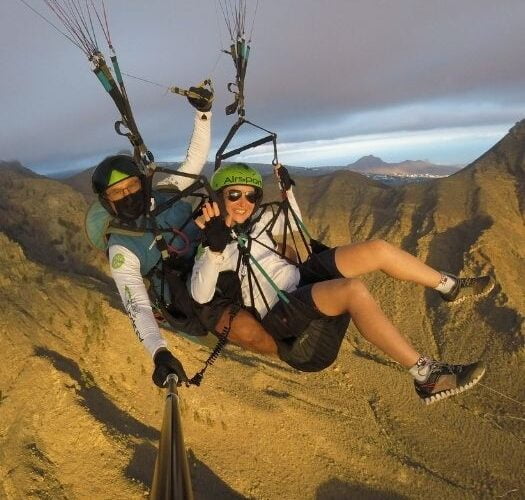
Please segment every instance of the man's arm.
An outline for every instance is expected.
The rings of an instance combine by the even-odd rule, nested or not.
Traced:
[[[159,350],[167,348],[167,343],[162,337],[157,323],[154,317],[149,297],[140,272],[140,262],[136,255],[124,246],[112,244],[109,248],[109,256],[111,272],[127,313],[132,323],[133,329],[153,358]]]
[[[193,132],[187,152],[185,160],[178,170],[178,171],[197,175],[200,174],[207,160],[211,143],[211,121],[212,111],[207,112],[197,111],[195,117]],[[158,183],[156,187],[175,187],[182,191],[189,186],[193,181],[193,179],[172,174]]]
[[[125,247],[118,245],[111,245],[109,249],[109,255],[111,271],[127,313],[131,320],[133,328],[138,337],[152,356],[155,367],[152,377],[153,382],[159,387],[164,387],[168,374],[175,373],[178,378],[178,384],[188,383],[188,378],[180,361],[174,357],[168,349],[166,341],[162,338],[158,325],[153,314],[150,301],[140,271],[140,262],[136,255]]]

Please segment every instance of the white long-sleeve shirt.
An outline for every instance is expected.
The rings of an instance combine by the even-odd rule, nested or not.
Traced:
[[[140,261],[134,253],[122,245],[110,245],[109,250],[109,256],[111,272],[124,305],[126,312],[131,320],[134,331],[149,353],[154,356],[158,349],[167,347],[167,343],[161,335],[158,325],[153,313],[147,290],[140,271]]]
[[[189,145],[184,163],[178,168],[178,172],[193,174],[200,174],[206,162],[209,153],[211,142],[211,112],[197,112],[195,116],[193,133]],[[175,186],[181,191],[188,187],[193,181],[193,179],[173,174],[157,183],[157,187]]]
[[[162,336],[154,316],[143,277],[141,270],[141,262],[137,254],[132,251],[136,242],[135,237],[118,235],[118,241],[123,242],[129,239],[129,245],[122,244],[112,244],[113,235],[110,237],[108,249],[111,273],[120,295],[127,313],[130,318],[135,332],[153,358],[158,349],[168,346]],[[195,125],[185,160],[178,170],[184,172],[199,175],[208,157],[211,140],[211,112],[197,112],[195,118]],[[182,190],[189,186],[193,180],[172,174],[157,185],[164,186],[175,186]],[[151,235],[151,245],[145,250],[153,252],[159,252],[154,243],[153,235]],[[169,209],[174,210],[176,205]]]
[[[265,247],[276,248],[275,244],[265,230],[274,214],[268,212],[263,214],[259,221],[255,224],[250,232],[251,246],[250,253],[272,279],[279,289],[290,292],[296,289],[300,279],[299,268],[279,256],[277,252]],[[207,303],[213,298],[219,273],[223,271],[236,270],[239,257],[238,241],[233,241],[227,245],[222,253],[214,253],[207,246],[197,258],[193,268],[191,280],[191,292],[194,299],[200,303]],[[253,283],[254,306],[262,319],[278,300],[277,292],[252,262],[251,267],[262,290],[262,295],[257,286]],[[252,306],[248,278],[243,264],[240,265],[239,272],[243,302],[247,306]],[[272,230],[272,235],[277,236],[284,233],[285,219],[281,212]],[[291,207],[301,220],[301,214],[291,188],[287,193]],[[268,309],[264,303],[263,295],[268,303]],[[293,221],[292,228],[296,228]]]

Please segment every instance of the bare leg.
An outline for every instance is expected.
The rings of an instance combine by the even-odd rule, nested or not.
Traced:
[[[274,340],[254,317],[246,311],[241,309],[233,320],[230,332],[228,336],[229,341],[245,349],[264,355],[277,356],[277,347]],[[229,312],[225,310],[216,326],[216,332],[222,332],[224,328],[229,322]]]
[[[319,310],[326,315],[334,316],[346,313],[350,314],[358,330],[365,338],[395,361],[407,368],[412,367],[421,356],[400,333],[385,315],[365,286],[359,279],[337,279],[314,284],[312,290],[312,297]]]
[[[417,283],[427,287],[436,287],[440,282],[441,274],[412,255],[398,248],[383,240],[373,240],[344,246],[336,248],[335,258],[337,267],[341,274],[350,279],[371,272],[380,270],[394,278]]]

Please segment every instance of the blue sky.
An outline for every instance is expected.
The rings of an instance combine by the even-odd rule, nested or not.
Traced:
[[[523,62],[525,3],[521,0],[443,0],[439,2],[367,0],[260,0],[254,26],[251,58],[246,79],[247,118],[278,133],[282,162],[298,166],[345,165],[371,153],[388,161],[426,159],[439,164],[468,164],[501,138],[525,113],[525,66]],[[90,70],[86,56],[17,0],[0,2],[0,59],[5,69],[0,83],[1,107],[0,160],[17,159],[36,171],[68,170],[93,165],[109,154],[129,147],[125,139],[114,134],[113,123],[118,117],[115,106]],[[229,41],[216,0],[106,0],[111,32],[123,71],[165,85],[188,86],[210,76],[214,79],[217,98],[214,106],[213,141],[216,150],[234,120],[223,113],[231,99],[225,86],[234,76],[232,60],[220,51]],[[184,156],[192,125],[192,110],[183,98],[169,94],[164,88],[127,78],[127,87],[142,135],[158,160],[178,160]],[[244,155],[246,161],[271,161],[270,152],[263,147]],[[26,0],[43,13],[51,17],[42,0]],[[251,132],[248,128],[237,142],[249,141]],[[256,4],[248,0],[249,9]]]

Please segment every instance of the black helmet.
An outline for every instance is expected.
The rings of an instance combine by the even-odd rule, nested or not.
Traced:
[[[96,193],[101,204],[108,213],[125,221],[133,220],[139,215],[143,213],[147,205],[146,201],[148,198],[145,187],[147,187],[146,178],[130,155],[114,155],[106,158],[97,166],[92,176],[92,190]],[[142,187],[141,191],[133,195],[128,196],[122,201],[110,203],[105,195],[106,189],[112,185],[122,180],[134,176],[139,177]],[[133,203],[132,211],[130,212],[127,201]]]
[[[112,174],[115,171],[121,172],[130,176],[136,176],[143,180],[144,176],[131,156],[125,155],[114,155],[106,158],[97,166],[92,176],[92,188],[94,192],[100,196],[104,194],[106,189],[116,182],[110,182]],[[126,178],[121,176],[119,180]]]

